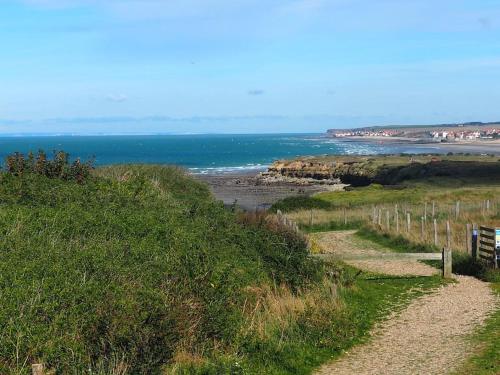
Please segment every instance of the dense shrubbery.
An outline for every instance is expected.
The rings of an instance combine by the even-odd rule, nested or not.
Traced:
[[[9,172],[0,176],[0,373],[27,373],[32,362],[43,362],[60,373],[82,373],[99,370],[106,374],[123,367],[130,373],[156,373],[180,352],[204,355],[236,347],[242,338],[246,309],[257,302],[254,288],[278,285],[297,291],[322,278],[322,267],[308,258],[303,239],[264,222],[244,223],[212,199],[207,188],[174,168],[124,166],[96,171],[98,176],[79,184],[64,171],[68,163],[61,155],[40,172],[22,163],[19,157],[11,159]]]
[[[31,151],[27,157],[23,154],[18,152],[8,156],[6,159],[5,167],[7,172],[17,176],[25,174],[32,173],[52,178],[58,178],[64,180],[73,180],[82,183],[89,177],[93,167],[93,161],[81,162],[79,158],[71,163],[69,159],[69,154],[62,151],[54,151],[53,159],[49,159],[44,151],[40,150],[35,157]]]

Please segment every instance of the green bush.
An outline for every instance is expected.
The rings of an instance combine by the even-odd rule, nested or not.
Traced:
[[[88,179],[93,168],[93,160],[82,163],[78,158],[70,164],[69,155],[62,151],[54,151],[52,160],[48,159],[46,153],[41,150],[35,156],[31,151],[26,158],[22,153],[17,152],[11,155],[7,156],[5,164],[7,173],[18,176],[20,175],[33,173],[51,178],[57,178],[65,180],[73,180],[82,183]]]

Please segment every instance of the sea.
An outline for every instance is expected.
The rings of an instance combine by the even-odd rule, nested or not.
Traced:
[[[4,161],[6,156],[15,152],[27,153],[31,151],[35,152],[41,149],[48,153],[61,150],[69,153],[72,159],[79,158],[83,160],[93,159],[96,166],[117,164],[142,163],[173,165],[181,166],[196,174],[219,174],[258,171],[265,170],[274,160],[310,155],[355,155],[409,153],[438,153],[438,149],[434,147],[416,147],[410,144],[406,145],[385,143],[354,141],[345,142],[339,139],[329,138],[321,134],[255,134],[233,135],[225,134],[211,135],[117,135],[95,136],[68,135],[48,136],[8,136],[0,137],[0,158]]]

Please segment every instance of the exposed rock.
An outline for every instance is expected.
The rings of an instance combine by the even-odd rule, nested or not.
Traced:
[[[343,184],[366,185],[372,182],[373,178],[375,177],[376,171],[367,160],[363,159],[354,160],[332,161],[321,161],[304,159],[304,160],[277,161],[269,167],[268,172],[262,174],[262,178],[270,183],[274,181],[286,181],[290,182],[292,179],[295,183],[314,184],[322,183],[325,184]]]

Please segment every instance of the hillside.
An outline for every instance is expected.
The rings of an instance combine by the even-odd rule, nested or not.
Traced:
[[[176,168],[125,166],[102,169],[82,183],[28,173],[20,175],[0,174],[0,326],[0,373],[28,373],[32,363],[40,362],[60,373],[153,373],[183,357],[208,356],[212,353],[229,351],[244,335],[245,309],[254,308],[260,289],[275,283],[296,291],[321,277],[321,268],[308,258],[304,240],[291,233],[269,229],[265,224],[242,225],[235,215],[213,200],[205,185],[196,182]]]

